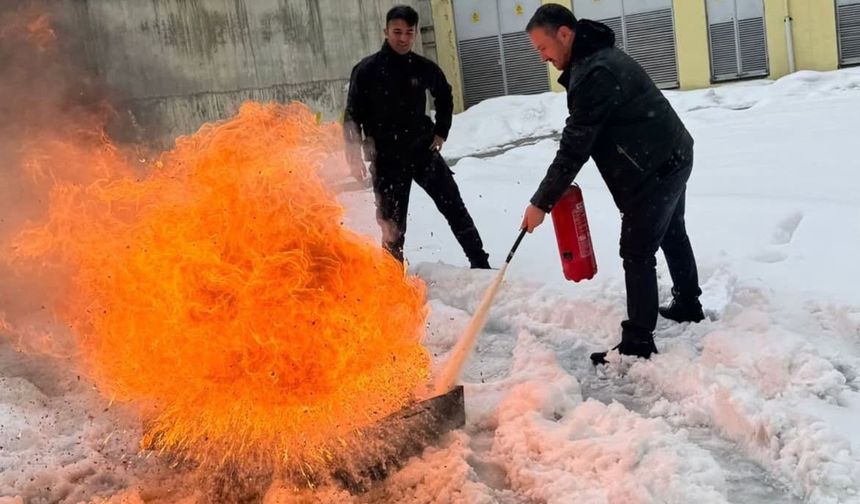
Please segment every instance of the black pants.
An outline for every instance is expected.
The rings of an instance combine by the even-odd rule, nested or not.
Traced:
[[[692,150],[677,153],[660,172],[664,173],[655,186],[635,207],[623,212],[620,248],[625,273],[628,319],[622,322],[622,339],[637,340],[650,337],[655,328],[658,312],[658,291],[656,275],[656,251],[662,247],[673,283],[673,292],[677,298],[695,299],[701,294],[695,258],[686,230],[684,217],[686,184],[692,169]]]
[[[407,221],[407,215],[411,186],[413,179],[431,198],[440,212],[445,217],[455,237],[472,264],[486,261],[488,255],[484,252],[482,241],[471,217],[464,204],[452,172],[442,157],[437,153],[428,151],[415,154],[391,154],[381,150],[371,168],[377,211],[377,220],[382,230],[383,246],[398,260],[403,261],[403,251]]]

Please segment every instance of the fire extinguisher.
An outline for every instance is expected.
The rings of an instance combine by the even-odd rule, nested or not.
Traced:
[[[585,279],[592,279],[597,271],[596,260],[593,251],[582,192],[578,185],[573,184],[563,195],[551,211],[552,219],[555,231],[564,275],[566,279],[578,282]]]

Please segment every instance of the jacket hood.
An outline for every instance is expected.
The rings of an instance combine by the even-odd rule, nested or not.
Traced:
[[[614,46],[616,38],[614,31],[606,25],[599,22],[586,19],[581,19],[576,24],[571,63],[574,64],[579,61],[602,49]]]
[[[586,19],[581,19],[576,23],[571,59],[569,66],[561,75],[557,81],[567,89],[570,80],[571,68],[578,64],[582,60],[603,49],[613,47],[616,39],[614,31],[606,25],[599,22]]]

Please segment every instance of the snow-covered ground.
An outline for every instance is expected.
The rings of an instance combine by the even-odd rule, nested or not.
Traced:
[[[687,195],[687,224],[698,260],[708,320],[695,325],[660,322],[656,335],[660,354],[649,361],[617,360],[604,373],[593,370],[587,354],[616,344],[625,307],[622,270],[617,251],[620,218],[594,166],[585,166],[578,180],[584,191],[599,270],[596,279],[576,285],[563,280],[550,220],[524,241],[512,263],[483,334],[462,378],[466,386],[467,426],[414,460],[359,502],[448,503],[583,503],[860,502],[860,288],[860,160],[856,154],[860,129],[860,68],[827,73],[801,72],[774,82],[754,81],[693,92],[666,92],[696,139],[696,160]],[[48,362],[15,353],[6,345],[0,353],[0,502],[88,502],[97,496],[115,502],[201,502],[193,489],[147,483],[144,475],[166,474],[157,460],[136,457],[137,428],[116,405],[96,416],[90,406],[99,402],[92,391]],[[488,158],[471,156],[557,133],[565,117],[563,94],[489,100],[456,117],[444,155],[460,159],[453,170],[495,266],[501,263],[516,236],[522,212],[554,154],[557,142],[550,137]],[[412,270],[426,280],[431,311],[427,345],[442,364],[495,273],[465,270],[466,260],[431,201],[418,187],[413,189],[406,251]],[[343,193],[350,226],[378,237],[370,192]],[[333,488],[301,494],[275,484],[264,502],[352,502],[354,498]],[[659,264],[662,295],[667,300],[670,286],[664,262]]]

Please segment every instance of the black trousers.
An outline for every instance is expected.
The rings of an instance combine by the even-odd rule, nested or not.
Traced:
[[[471,217],[463,201],[451,170],[439,153],[429,151],[407,154],[390,153],[380,149],[371,169],[377,212],[377,220],[382,230],[383,246],[398,260],[403,261],[403,250],[407,225],[407,216],[411,186],[413,180],[430,196],[439,211],[446,219],[454,235],[472,264],[486,260],[488,256],[484,251],[482,241]]]
[[[691,244],[685,228],[685,193],[693,162],[692,150],[685,149],[672,157],[664,168],[657,172],[662,174],[652,190],[633,208],[623,212],[620,249],[625,275],[628,318],[622,322],[622,340],[639,340],[650,338],[655,328],[658,314],[658,290],[656,274],[656,253],[659,247],[663,250],[673,283],[673,292],[676,297],[684,299],[695,299],[701,294],[696,263]]]

